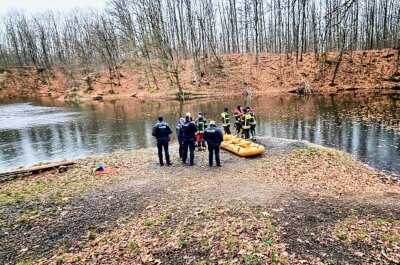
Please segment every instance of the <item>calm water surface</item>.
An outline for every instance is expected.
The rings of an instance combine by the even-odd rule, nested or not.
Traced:
[[[279,137],[304,140],[346,151],[377,169],[388,171],[395,175],[400,173],[400,134],[388,129],[388,126],[397,127],[400,113],[400,94],[385,95],[355,94],[328,95],[259,97],[251,99],[224,99],[189,101],[182,103],[175,101],[143,101],[134,99],[111,102],[94,102],[77,105],[64,105],[48,99],[22,99],[0,100],[0,171],[21,166],[29,166],[44,161],[58,161],[64,159],[73,159],[90,155],[96,155],[121,149],[135,149],[154,145],[151,129],[155,122],[156,115],[164,113],[165,119],[174,127],[178,118],[188,111],[195,113],[202,110],[208,119],[215,119],[219,122],[219,115],[225,105],[232,110],[237,104],[250,105],[256,110],[258,124],[257,129],[258,135]]]

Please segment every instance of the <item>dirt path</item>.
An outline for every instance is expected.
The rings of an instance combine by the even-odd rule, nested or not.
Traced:
[[[243,264],[286,263],[364,264],[374,262],[380,264],[394,264],[400,256],[400,187],[398,183],[386,184],[379,179],[377,173],[343,153],[329,149],[315,147],[305,142],[287,141],[280,139],[266,138],[261,140],[267,147],[267,153],[261,158],[243,159],[225,152],[222,154],[223,168],[208,168],[206,161],[206,153],[197,153],[197,165],[193,167],[185,166],[177,162],[171,167],[157,167],[154,149],[115,153],[103,157],[79,160],[77,167],[63,175],[51,173],[33,178],[4,184],[0,190],[1,238],[0,263],[11,264],[21,261],[39,261],[43,263],[144,264],[210,264],[226,262]],[[120,168],[117,175],[105,177],[89,177],[90,167],[100,163]],[[18,201],[18,191],[26,194],[22,202]],[[61,179],[52,183],[53,178]],[[179,160],[173,155],[174,162]]]

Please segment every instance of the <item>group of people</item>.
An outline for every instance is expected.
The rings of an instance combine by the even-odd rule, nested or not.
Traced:
[[[235,110],[234,114],[235,122],[235,126],[237,135],[238,135],[245,139],[249,139],[256,140],[256,130],[255,130],[257,122],[256,121],[254,113],[254,110],[252,109],[248,106],[244,109],[239,104]]]
[[[180,118],[176,128],[176,132],[179,144],[179,155],[183,163],[186,165],[189,153],[189,165],[194,166],[195,150],[197,145],[198,151],[205,151],[207,146],[209,153],[209,166],[212,167],[214,158],[217,166],[221,166],[220,157],[220,146],[223,140],[223,134],[231,134],[230,125],[230,116],[228,108],[224,108],[224,110],[221,114],[222,125],[224,133],[218,128],[213,120],[208,123],[204,117],[202,112],[199,112],[197,119],[193,119],[191,113],[186,113],[185,118]],[[255,131],[256,123],[254,112],[250,107],[243,108],[239,105],[234,113],[236,134],[245,139],[250,139],[250,135],[253,140],[257,139]],[[164,121],[162,116],[158,116],[158,123],[153,127],[152,134],[157,140],[157,144],[160,166],[164,166],[163,152],[164,150],[166,165],[168,166],[172,164],[170,159],[169,150],[169,143],[172,130],[169,124]]]

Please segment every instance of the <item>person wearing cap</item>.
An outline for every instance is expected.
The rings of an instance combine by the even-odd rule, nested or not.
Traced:
[[[257,122],[256,121],[254,113],[254,110],[248,106],[247,107],[247,112],[251,115],[250,128],[250,132],[252,140],[255,141],[256,139],[256,130],[255,130]]]
[[[159,160],[160,166],[164,166],[163,155],[163,150],[164,148],[166,163],[169,167],[171,165],[169,151],[168,147],[169,149],[170,134],[172,134],[172,130],[169,124],[163,121],[163,117],[161,115],[156,119],[158,120],[157,124],[153,127],[152,131],[152,135],[157,138],[157,144]]]
[[[206,150],[205,149],[206,147],[204,139],[204,132],[208,125],[206,120],[203,116],[203,114],[202,112],[198,112],[198,117],[195,121],[195,124],[197,128],[197,132],[196,134],[198,151]]]
[[[185,118],[185,122],[182,124],[181,129],[183,146],[182,147],[182,161],[185,165],[186,164],[188,153],[188,148],[190,152],[190,165],[193,166],[194,164],[194,153],[195,149],[196,133],[197,129],[191,118],[191,114],[190,113],[186,113]]]
[[[215,156],[216,164],[218,167],[221,166],[220,159],[220,147],[221,143],[223,140],[223,134],[221,130],[215,125],[215,121],[211,120],[213,121],[210,121],[210,127],[206,128],[204,134],[204,138],[207,143],[209,154],[209,166],[212,167],[213,163],[213,157],[215,153]]]
[[[228,108],[225,107],[223,112],[221,114],[221,118],[222,124],[224,131],[225,134],[231,134],[230,127],[230,116]]]
[[[243,115],[241,119],[242,134],[244,139],[250,139],[250,131],[252,118],[251,113],[250,115],[245,107]]]
[[[243,115],[243,110],[241,106],[239,104],[236,109],[234,113],[235,123],[234,125],[236,129],[236,134],[239,135],[240,135],[242,127],[241,126],[241,119]]]
[[[183,137],[182,126],[185,122],[185,118],[180,118],[176,127],[176,133],[178,141],[179,147],[179,158],[182,159],[183,147]]]

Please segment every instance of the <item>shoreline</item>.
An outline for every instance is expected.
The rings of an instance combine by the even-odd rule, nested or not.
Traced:
[[[382,176],[382,179],[391,179],[400,181],[400,175],[393,171],[381,170],[375,168],[346,152],[332,147],[328,147],[321,145],[315,144],[306,140],[299,140],[267,136],[259,136],[257,139],[257,143],[262,145],[267,149],[262,155],[243,159],[249,159],[279,155],[289,151],[295,148],[315,148],[325,150],[331,149],[349,156],[371,170],[376,171],[378,175]],[[62,163],[69,162],[76,163],[80,161],[91,160],[96,160],[106,156],[110,156],[114,154],[134,152],[138,150],[152,150],[154,154],[156,154],[155,147],[149,147],[145,148],[124,150],[117,150],[96,155],[85,156],[74,159],[69,159],[44,161],[28,166],[22,166],[13,168],[9,168],[4,170],[0,170],[0,174],[15,170],[27,170],[39,166],[43,166],[56,163]],[[169,144],[173,149],[177,149],[177,143],[175,139]],[[228,151],[221,148],[221,151],[229,154],[234,155]],[[199,154],[199,152],[195,150],[195,155]]]
[[[400,94],[399,88],[393,88],[389,87],[387,88],[364,89],[360,88],[351,88],[345,89],[339,88],[328,90],[313,90],[313,92],[308,94],[304,94],[291,91],[269,91],[259,92],[257,91],[253,92],[251,96],[245,95],[242,93],[235,94],[217,93],[211,91],[207,93],[197,93],[193,94],[189,92],[183,101],[193,101],[202,99],[221,98],[251,97],[272,97],[285,95],[290,96],[296,95],[301,96],[324,95],[338,95],[346,93],[371,94],[379,93],[380,94]],[[176,95],[150,95],[152,94],[137,95],[133,96],[129,94],[121,94],[94,96],[93,95],[79,98],[78,100],[70,101],[64,99],[63,96],[55,96],[44,94],[23,94],[21,95],[4,95],[0,97],[0,100],[4,100],[16,98],[46,98],[67,104],[68,103],[85,103],[98,101],[102,102],[102,101],[106,102],[110,101],[134,99],[149,101],[154,100],[168,100],[181,101]]]

